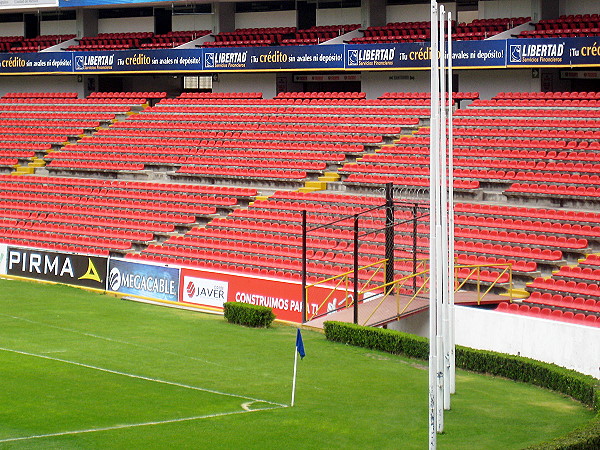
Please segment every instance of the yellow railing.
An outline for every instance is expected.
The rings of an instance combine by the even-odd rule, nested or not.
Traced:
[[[368,323],[375,313],[389,296],[394,294],[398,289],[408,286],[411,281],[418,277],[424,277],[419,287],[415,285],[409,287],[413,291],[407,303],[401,306],[401,296],[396,296],[396,317],[401,316],[420,295],[428,291],[429,276],[424,276],[429,273],[428,260],[418,260],[415,273],[404,276],[387,283],[373,285],[373,281],[377,275],[381,273],[385,274],[386,258],[373,263],[359,267],[359,271],[376,268],[366,281],[362,280],[361,284],[362,288],[358,290],[358,298],[361,299],[370,294],[374,296],[381,295],[376,306],[364,323]],[[512,264],[506,263],[491,264],[455,265],[455,293],[463,288],[469,281],[476,284],[477,304],[481,304],[484,297],[491,292],[493,288],[500,284],[504,284],[507,275],[509,287],[509,298],[512,303],[513,278]],[[354,305],[353,270],[348,271],[305,286],[307,301],[310,288],[325,284],[330,291],[314,313],[307,320],[339,310],[348,308]],[[345,292],[344,299],[331,310],[321,311],[324,306],[330,302],[333,295],[341,291]],[[485,280],[485,290],[482,284],[481,273],[483,269],[493,268],[501,268],[492,280]],[[464,268],[470,269],[462,282],[458,278],[458,271]],[[414,261],[411,259],[404,259],[403,261]]]

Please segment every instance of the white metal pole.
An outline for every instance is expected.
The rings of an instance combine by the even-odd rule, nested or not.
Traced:
[[[447,230],[444,226],[447,222],[445,216],[447,210],[446,205],[447,198],[446,187],[446,148],[445,79],[445,8],[441,4],[438,8],[439,44],[438,50],[439,64],[439,99],[440,115],[438,179],[438,209],[436,230],[438,247],[436,260],[438,265],[437,271],[438,275],[437,335],[438,345],[437,349],[438,365],[438,413],[437,429],[440,434],[444,429],[444,416],[443,412],[446,408],[445,379],[445,342],[446,338],[445,321],[447,294],[447,277],[445,273],[447,265],[446,261],[447,257]]]
[[[449,386],[449,390],[452,395],[456,392],[455,361],[455,349],[454,282],[454,209],[453,140],[453,71],[452,48],[452,14],[448,11],[448,60],[447,64],[449,100],[448,109],[448,197],[448,250],[449,266],[448,270],[449,282],[449,296],[448,300],[449,312],[448,316],[449,320],[449,377],[447,381]]]
[[[296,383],[297,367],[298,353],[296,345],[294,348],[294,355],[295,353],[294,360],[294,367],[293,374],[292,387],[291,402],[290,406],[292,407],[294,406],[295,398]]]
[[[436,309],[437,294],[436,255],[436,216],[437,166],[439,147],[438,133],[439,113],[439,106],[436,99],[439,88],[438,75],[438,62],[437,58],[438,46],[437,26],[438,16],[438,9],[436,0],[431,0],[431,37],[430,48],[431,52],[430,93],[430,188],[429,196],[430,200],[430,232],[429,255],[430,284],[429,307],[429,339],[430,343],[429,366],[429,449],[435,449],[437,444],[437,341],[436,337],[437,331]]]

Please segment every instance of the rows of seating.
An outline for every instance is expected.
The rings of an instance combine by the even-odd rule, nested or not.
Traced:
[[[298,279],[300,210],[309,210],[309,223],[316,226],[331,218],[344,219],[326,231],[316,232],[310,247],[313,257],[308,270],[313,281],[351,270],[351,221],[343,218],[374,205],[370,195],[391,181],[410,195],[420,195],[428,190],[428,130],[413,128],[430,113],[423,105],[387,103],[410,101],[428,102],[425,95],[388,94],[377,100],[354,98],[356,94],[322,94],[337,98],[319,98],[319,94],[281,96],[275,101],[262,99],[260,93],[192,95],[163,100],[135,115],[114,116],[110,126],[91,130],[71,125],[70,130],[90,134],[47,154],[48,149],[4,148],[43,154],[50,174],[96,176],[106,172],[121,173],[108,198],[91,196],[80,184],[67,195],[54,183],[52,192],[37,192],[29,186],[18,188],[14,185],[0,196],[0,206],[6,209],[6,230],[21,229],[22,236],[4,236],[23,245],[26,239],[39,245],[52,232],[61,238],[52,245],[73,246],[69,239],[77,233],[88,233],[90,240],[77,243],[99,252],[125,254],[130,258]],[[461,279],[469,278],[477,265],[476,278],[487,284],[497,281],[504,285],[510,280],[499,265],[512,264],[514,278],[530,292],[533,299],[546,293],[584,299],[584,307],[598,284],[594,270],[572,269],[571,264],[599,247],[600,214],[559,208],[502,206],[472,202],[484,189],[510,199],[520,184],[557,186],[576,189],[573,198],[584,198],[578,191],[600,188],[596,166],[598,120],[580,114],[584,110],[572,108],[541,110],[532,103],[540,99],[519,99],[530,104],[519,109],[476,105],[459,110],[455,152],[458,195],[463,192],[465,201],[456,204],[456,259],[463,267],[456,272]],[[153,184],[146,181],[128,182],[124,179],[166,170],[169,179],[188,189],[207,183],[220,190],[227,185],[296,189],[330,171],[343,176],[337,184],[347,191],[342,195],[281,191],[244,209],[213,194],[208,205],[195,198],[193,221],[172,223],[179,232],[159,240],[127,239],[110,244],[111,231],[74,220],[89,213],[86,208],[103,211],[89,214],[109,220],[109,228],[121,229],[119,220],[144,222],[129,235],[142,239],[168,225],[150,217],[152,213],[186,216],[184,205],[174,197],[149,196],[121,183]],[[21,134],[39,145],[38,138],[54,135],[63,125],[51,126],[46,118],[18,116],[2,118],[2,114],[38,114],[20,109],[32,105],[6,102],[6,112],[0,112],[0,125],[5,123],[5,136]],[[383,215],[372,213],[363,224],[373,233],[363,241],[361,264],[375,264],[361,276],[365,284],[371,275],[381,281],[383,275],[375,268],[383,256]],[[411,240],[412,224],[398,225],[395,253],[398,258],[409,258],[416,243],[418,257],[426,257],[428,245],[427,219],[418,224],[416,242]],[[26,212],[53,219],[46,233]],[[395,268],[398,274],[409,273],[413,264],[399,259]],[[338,105],[297,102],[354,101]],[[496,111],[494,116],[478,116],[481,111]],[[532,118],[518,113],[523,111],[540,113]],[[55,113],[55,124],[67,122]],[[35,205],[34,211],[23,208],[25,204]],[[593,266],[594,258],[587,256],[588,266]],[[518,97],[505,92],[505,99]],[[548,281],[548,270],[556,273]],[[0,154],[9,160],[16,155]],[[227,216],[214,218],[216,211]],[[22,144],[13,139],[5,144]],[[105,101],[117,97],[108,93]],[[557,94],[551,100],[567,98]],[[33,106],[43,105],[33,98]],[[543,131],[529,132],[535,126]],[[563,131],[550,131],[559,126]]]
[[[559,309],[541,308],[537,306],[530,307],[529,305],[520,305],[516,303],[501,302],[496,310],[501,312],[505,312],[533,317],[560,321],[580,325],[596,327],[600,327],[600,321],[596,315],[570,311],[563,311]]]
[[[583,37],[600,35],[600,20],[597,14],[585,14],[583,15],[571,15],[569,16],[563,15],[556,19],[543,19],[536,23],[534,30],[524,30],[516,37],[523,38],[545,38],[543,37],[556,38]]]
[[[281,39],[281,45],[317,45],[321,43],[340,36],[356,29],[360,28],[360,24],[351,24],[347,25],[336,25],[314,26],[304,30],[296,30],[292,38]]]
[[[0,52],[21,53],[37,52],[74,38],[76,36],[68,33],[63,35],[42,35],[32,38],[25,39],[23,36],[6,36],[0,37]]]
[[[403,128],[397,125],[414,126],[420,119],[413,115],[409,118],[395,115],[408,112],[383,104],[369,109],[369,117],[360,116],[363,109],[356,107],[337,108],[309,107],[290,105],[275,107],[220,105],[212,105],[213,101],[229,100],[243,102],[247,100],[261,101],[262,93],[224,94],[197,94],[183,95],[177,99],[167,99],[107,128],[98,130],[94,135],[81,137],[78,141],[46,156],[47,168],[53,174],[84,173],[93,170],[109,172],[140,172],[150,168],[161,168],[177,179],[209,179],[233,183],[270,183],[274,180],[295,185],[316,179],[326,171],[340,164],[348,154],[359,154],[368,146],[378,145],[386,134],[398,135]],[[364,98],[364,92],[349,96]],[[198,122],[202,123],[202,131],[197,131]],[[278,122],[282,125],[264,125]]]
[[[363,36],[354,38],[348,42],[358,44],[389,43],[414,42],[422,42],[430,39],[430,22],[395,22],[389,23],[385,26],[374,26],[366,28],[363,32]],[[531,17],[516,17],[514,18],[480,19],[476,19],[469,23],[457,23],[453,20],[451,36],[453,40],[482,40],[530,21]]]
[[[0,177],[0,211],[4,220],[0,222],[0,242],[11,244],[106,255],[119,254],[129,250],[139,248],[156,239],[156,235],[174,232],[177,227],[194,225],[200,217],[209,218],[219,210],[232,208],[240,201],[246,201],[257,193],[253,189],[119,181],[32,176],[4,176]]]
[[[214,41],[207,41],[202,45],[206,47],[243,47],[262,46],[279,45],[285,39],[292,38],[296,31],[296,27],[265,27],[261,28],[239,28],[232,32],[221,32],[214,35]]]
[[[156,34],[151,37],[148,42],[143,42],[140,44],[140,48],[149,49],[174,48],[192,41],[207,35],[211,33],[211,30],[190,30],[188,31],[173,31],[163,34]]]

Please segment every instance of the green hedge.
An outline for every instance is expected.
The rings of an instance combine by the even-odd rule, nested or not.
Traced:
[[[232,323],[238,324],[251,327],[269,327],[275,318],[275,315],[271,308],[249,304],[236,302],[226,302],[224,305],[224,316],[226,320]]]
[[[599,414],[585,426],[564,436],[532,448],[567,449],[600,449],[600,386],[595,378],[551,364],[540,362],[527,358],[457,346],[455,350],[456,367],[470,371],[494,375],[532,384],[571,396],[582,403],[595,409]],[[429,358],[429,339],[391,330],[367,327],[346,323],[329,321],[324,323],[325,336],[328,340],[425,360]]]

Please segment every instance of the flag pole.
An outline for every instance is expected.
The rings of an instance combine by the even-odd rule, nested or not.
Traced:
[[[294,367],[293,374],[292,387],[291,402],[290,406],[292,407],[294,406],[295,396],[296,383],[297,367],[298,353],[296,345],[294,348]]]

